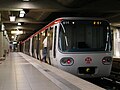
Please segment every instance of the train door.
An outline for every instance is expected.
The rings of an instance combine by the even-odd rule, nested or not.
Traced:
[[[37,58],[37,47],[38,35],[35,35],[34,38],[34,57]]]
[[[57,66],[56,55],[56,42],[57,38],[56,40],[57,32],[57,25],[54,25],[51,30],[51,45],[50,56],[50,60],[52,65]]]
[[[41,38],[42,34],[40,32],[38,35],[38,59],[41,60]]]
[[[25,53],[25,41],[23,44],[23,53]]]
[[[29,51],[31,57],[32,55],[32,38],[30,38],[30,50]]]
[[[39,60],[40,59],[39,56],[39,44],[40,46],[39,37],[39,33],[37,36],[37,44],[36,49],[37,59]]]
[[[32,37],[32,57],[34,57],[34,37]]]
[[[42,60],[42,33],[39,33],[39,59]]]
[[[30,55],[29,51],[30,45],[30,40],[27,41],[28,45],[27,50],[27,54]]]
[[[46,59],[49,64],[51,64],[51,61],[52,57],[51,59],[52,55],[52,49],[53,37],[53,28],[49,27],[51,28],[48,28],[47,33],[47,55]]]
[[[29,50],[30,44],[29,46],[30,42],[29,40],[25,42],[25,53],[29,55]]]
[[[40,54],[40,60],[42,60],[44,56],[43,55],[43,49],[44,47],[43,42],[46,36],[47,36],[47,32],[46,34],[47,30],[43,31],[39,34],[39,41],[40,45],[39,46],[40,50],[39,48],[40,52],[39,50]]]
[[[42,31],[42,40],[43,38],[42,42],[43,46],[42,47],[42,60],[47,63],[51,64],[50,59],[50,55],[49,57],[50,53],[49,54],[50,49],[49,45],[50,41],[49,43],[50,35],[51,34],[48,29],[50,28],[46,29],[43,33]]]

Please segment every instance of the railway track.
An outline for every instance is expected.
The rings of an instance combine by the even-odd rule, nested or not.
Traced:
[[[107,90],[120,90],[120,73],[118,72],[114,72],[112,71],[110,76],[108,77],[96,78],[92,79],[94,78],[90,79],[85,79],[88,81],[101,87]]]
[[[105,77],[99,78],[92,80],[94,79],[88,80],[91,82],[97,85],[106,89],[107,90],[120,90],[120,59],[114,59],[112,69],[109,77]]]

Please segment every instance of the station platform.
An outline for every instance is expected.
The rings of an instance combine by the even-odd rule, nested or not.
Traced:
[[[57,68],[47,64],[27,55],[19,52],[11,52],[6,58],[6,60],[2,61],[0,61],[0,90],[104,90],[104,89],[91,83],[84,80],[80,78],[68,73]]]
[[[114,72],[118,72],[119,74],[120,70],[120,57],[113,57],[112,69],[112,73],[114,70]]]

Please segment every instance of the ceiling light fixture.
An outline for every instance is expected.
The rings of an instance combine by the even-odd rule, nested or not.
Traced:
[[[13,39],[14,39],[14,36],[10,37]]]
[[[14,22],[16,18],[15,16],[11,16],[9,17],[11,22]]]
[[[27,2],[31,0],[22,0]]]
[[[13,44],[17,44],[16,40],[15,42],[14,40]]]
[[[17,34],[15,35],[23,34],[23,31],[22,31],[16,30],[18,31],[11,31],[11,34]]]
[[[4,24],[2,24],[1,29],[3,32],[5,29],[5,28]]]
[[[21,24],[22,23],[18,23],[19,27]]]
[[[25,11],[23,9],[21,12],[20,10],[20,14],[19,17],[24,17],[25,13]]]

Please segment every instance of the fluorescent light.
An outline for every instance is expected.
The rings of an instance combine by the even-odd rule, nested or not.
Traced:
[[[15,36],[10,37],[13,39],[14,37]]]
[[[21,24],[22,23],[18,23],[19,27]]]
[[[15,21],[16,17],[14,16],[10,16],[10,21],[13,22]]]
[[[17,34],[15,35],[23,34],[23,31],[11,31],[11,34]]]
[[[14,40],[13,44],[17,44],[16,40],[15,42]]]
[[[19,17],[24,17],[24,14],[20,14]]]
[[[4,24],[2,24],[1,29],[3,32],[5,29],[5,28]]]
[[[31,1],[29,0],[22,0],[25,1]]]

